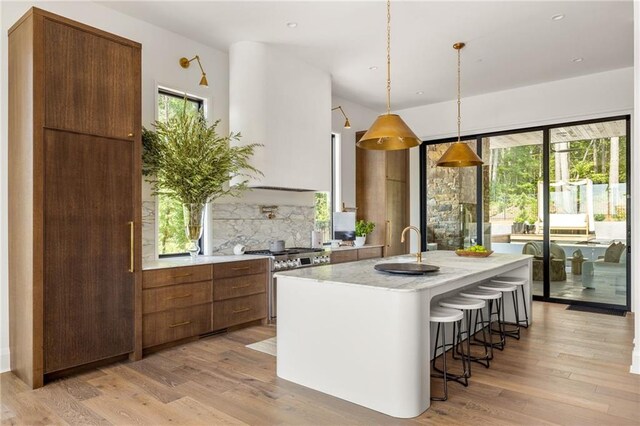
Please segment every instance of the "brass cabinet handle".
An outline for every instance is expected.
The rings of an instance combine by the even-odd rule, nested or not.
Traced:
[[[129,221],[130,233],[130,261],[129,272],[134,272],[135,252],[135,247],[134,228],[135,226],[133,221]]]
[[[233,310],[232,313],[235,314],[246,312],[250,311],[252,309],[247,307],[248,308],[237,309],[239,310]]]
[[[172,278],[177,278],[188,277],[192,275],[192,273],[185,273],[187,274],[183,274],[173,275]]]
[[[191,292],[183,295],[167,297],[166,300],[173,300],[177,299],[186,298],[192,296]]]
[[[134,133],[130,133],[129,132],[128,137],[133,137],[134,135]]]
[[[247,270],[251,268],[249,267],[233,267],[232,270],[236,271]]]
[[[169,325],[169,328],[174,328],[186,325],[191,324],[191,321],[185,321],[183,322]]]
[[[251,284],[251,283],[243,285],[232,286],[232,289],[235,289],[246,288],[252,285]]]

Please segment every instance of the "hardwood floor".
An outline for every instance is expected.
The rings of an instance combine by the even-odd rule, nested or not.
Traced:
[[[509,340],[504,352],[498,351],[490,369],[474,365],[470,386],[466,389],[455,383],[449,385],[449,401],[435,403],[418,418],[407,420],[396,419],[277,378],[275,374],[275,357],[246,348],[248,344],[275,336],[275,327],[259,326],[210,337],[150,355],[137,362],[124,362],[53,382],[38,390],[30,390],[10,372],[0,375],[1,424],[247,424],[258,425],[281,424],[339,425],[350,424],[517,424],[637,425],[640,408],[640,376],[628,374],[633,334],[633,316],[619,317],[564,310],[564,305],[534,302],[535,325],[524,331],[521,341]],[[433,380],[434,393],[441,389],[441,382]]]

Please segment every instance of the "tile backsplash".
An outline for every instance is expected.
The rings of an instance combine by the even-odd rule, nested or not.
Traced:
[[[314,218],[315,214],[313,206],[286,205],[279,205],[273,219],[269,219],[261,210],[262,205],[241,203],[213,203],[207,223],[213,230],[212,255],[233,254],[233,247],[237,244],[244,244],[247,250],[258,249],[268,249],[270,241],[278,239],[285,240],[286,247],[310,247],[311,232],[314,228]],[[143,202],[142,211],[142,223],[143,261],[151,261],[155,259],[155,252],[156,202],[151,200]]]

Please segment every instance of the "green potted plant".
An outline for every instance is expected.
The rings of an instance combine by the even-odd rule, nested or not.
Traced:
[[[219,120],[209,126],[202,111],[195,113],[186,112],[186,99],[184,109],[164,122],[157,121],[153,124],[155,131],[143,129],[143,170],[147,180],[151,183],[155,194],[170,194],[182,203],[187,237],[190,241],[187,249],[194,259],[199,251],[198,241],[201,237],[205,205],[222,196],[237,196],[247,188],[247,180],[242,178],[262,174],[248,162],[259,144],[250,144],[242,146],[232,146],[231,142],[240,140],[240,133],[231,133],[227,136],[220,136],[216,130]],[[236,184],[228,185],[231,178],[235,178]]]
[[[359,247],[364,246],[366,240],[366,236],[374,231],[375,223],[364,220],[360,220],[356,222],[355,231],[356,238],[355,239],[354,246]]]

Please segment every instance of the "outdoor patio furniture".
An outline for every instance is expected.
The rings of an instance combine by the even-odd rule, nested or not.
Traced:
[[[626,262],[627,258],[626,251],[626,245],[620,242],[611,244],[607,249],[604,256],[600,256],[597,260],[587,261],[583,262],[583,270],[582,283],[584,288],[595,288],[596,284],[604,285],[609,284],[624,286],[626,285],[627,267]]]
[[[566,270],[565,266],[566,262],[566,255],[563,249],[557,244],[552,242],[550,245],[550,258],[551,262],[550,273],[550,281],[566,281]],[[534,256],[533,263],[533,281],[544,281],[544,268],[543,249],[542,242],[536,241],[531,241],[524,244],[522,252],[524,254],[529,254]]]

